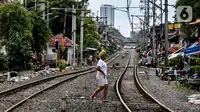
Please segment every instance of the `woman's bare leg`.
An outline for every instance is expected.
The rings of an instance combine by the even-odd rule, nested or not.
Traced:
[[[100,87],[96,89],[92,95],[90,96],[91,98],[92,101],[95,95],[96,96],[100,91],[104,89],[104,86],[100,86]]]
[[[107,83],[104,87],[104,92],[103,90],[104,97],[104,101],[107,101],[107,95],[108,85]]]

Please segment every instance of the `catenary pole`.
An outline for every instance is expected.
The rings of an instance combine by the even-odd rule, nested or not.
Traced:
[[[152,61],[154,65],[155,59],[155,22],[156,18],[155,15],[156,17],[155,6],[155,1],[157,0],[153,0],[153,4],[154,2],[153,7],[153,43],[151,44],[153,44],[152,48],[153,52],[153,61]]]
[[[165,0],[165,65],[167,65],[168,61],[168,0]]]
[[[83,39],[84,33],[83,35],[84,27],[84,10],[82,10],[81,13],[81,26],[80,39],[80,63],[82,67],[83,59]],[[82,9],[83,9],[83,8],[82,7]]]

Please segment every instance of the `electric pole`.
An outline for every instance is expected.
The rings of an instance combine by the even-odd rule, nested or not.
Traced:
[[[49,2],[47,0],[47,27],[49,27]]]
[[[80,35],[80,56],[81,58],[80,59],[80,63],[82,67],[83,59],[83,39],[84,25],[84,10],[82,10],[81,13],[81,28],[80,32],[81,30]],[[85,7],[81,8],[84,9],[84,8]]]
[[[155,61],[155,34],[156,36],[155,31],[155,24],[156,18],[155,5],[156,0],[153,0],[153,39],[152,39],[153,41],[152,45],[153,43],[152,49],[153,47],[152,51],[153,49],[153,65]]]
[[[37,0],[35,0],[35,11],[37,8]]]
[[[165,0],[165,65],[167,65],[168,61],[168,0]]]
[[[74,4],[72,7],[72,25],[73,39],[73,66],[75,66],[76,60],[76,14],[75,16],[76,12],[76,9],[74,8]]]
[[[45,21],[45,0],[41,0],[41,9],[43,12],[43,18]]]
[[[149,1],[145,0],[145,12],[144,16],[145,14],[144,19],[146,22],[142,23],[144,24],[144,33],[145,47],[146,52],[147,50],[147,45],[149,44],[147,44],[148,30],[148,22],[147,22],[149,18],[148,19],[149,14],[148,16],[148,9],[149,11],[148,6],[148,2]]]
[[[27,0],[25,0],[25,3],[24,3],[26,10],[27,8]]]

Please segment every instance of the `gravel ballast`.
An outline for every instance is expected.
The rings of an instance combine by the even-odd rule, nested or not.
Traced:
[[[187,102],[187,96],[191,95],[192,94],[199,94],[199,92],[197,91],[190,90],[186,90],[175,88],[173,88],[174,84],[173,80],[169,86],[167,81],[160,80],[160,78],[156,76],[155,71],[156,70],[152,68],[140,67],[138,69],[138,73],[139,72],[147,71],[149,78],[148,78],[146,74],[139,74],[139,78],[142,84],[147,91],[162,103],[171,109],[176,112],[199,112],[200,110],[200,105],[191,104]]]
[[[121,84],[121,90],[120,88],[122,96],[122,97],[125,103],[126,103],[130,110],[134,112],[134,111],[141,112],[158,112],[162,111],[162,110],[158,104],[154,103],[150,100],[147,99],[140,93],[135,84],[134,77],[134,68],[128,68],[126,72],[123,77]],[[130,65],[134,65],[134,59],[135,55],[134,51],[131,50],[131,58],[129,66]]]
[[[47,78],[53,76],[61,74],[64,74],[61,72],[57,72],[59,71],[47,73],[42,72],[40,73],[36,73],[33,71],[29,71],[31,72],[23,72],[21,75],[21,72],[19,77],[22,76],[28,77],[29,79],[30,80],[26,80],[17,82],[6,81],[0,82],[0,91],[4,91],[8,89],[14,88],[20,86],[24,84],[29,84],[27,83],[33,82],[37,80],[44,79],[42,78]],[[64,73],[70,73],[75,71],[89,68],[91,66],[84,66],[83,68],[81,67],[77,67],[74,69],[69,69]],[[120,52],[120,51],[118,52],[117,53],[110,56],[111,57],[115,56],[116,54]]]
[[[67,102],[68,102],[66,107],[67,111],[72,112],[78,111],[85,112],[91,112],[95,111],[106,112],[116,111],[119,112],[123,112],[125,111],[118,99],[117,94],[116,96],[114,85],[117,78],[122,69],[123,68],[119,68],[115,70],[115,71],[111,69],[108,69],[108,71],[111,75],[108,76],[109,86],[108,94],[108,98],[109,102],[107,103],[102,103],[101,101],[103,98],[103,94],[102,92],[97,95],[93,102],[89,102],[89,97],[97,87],[97,85],[95,81],[96,73],[97,72],[91,73],[86,74],[88,75],[81,76],[71,81],[63,83],[63,84],[50,90],[48,90],[37,96],[29,100],[18,108],[13,111],[18,112],[39,112],[37,111],[44,112],[58,112],[60,111],[61,103],[61,98],[63,98],[67,95]],[[121,67],[121,65],[128,59],[124,58],[122,60],[121,56],[114,62],[119,62]],[[112,63],[108,65],[111,67]]]

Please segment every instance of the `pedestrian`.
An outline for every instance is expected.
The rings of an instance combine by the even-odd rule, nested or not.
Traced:
[[[107,77],[107,65],[104,60],[106,59],[106,52],[107,51],[103,50],[99,53],[99,60],[97,64],[96,71],[97,69],[96,80],[97,82],[99,87],[98,87],[90,97],[90,101],[93,101],[94,97],[101,91],[103,90],[104,100],[103,98],[102,102],[108,102],[107,99],[108,82]]]

